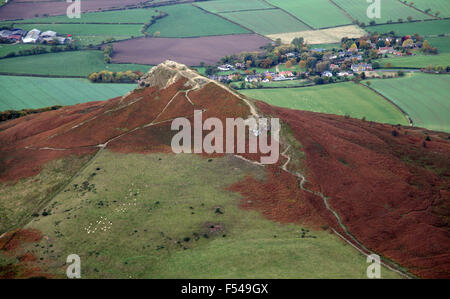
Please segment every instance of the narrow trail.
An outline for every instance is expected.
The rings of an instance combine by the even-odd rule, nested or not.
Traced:
[[[348,238],[342,235],[332,228],[332,231],[347,243],[351,245],[356,249],[362,254],[367,257],[374,253],[366,247],[355,237],[350,233],[348,229],[342,221],[339,215],[329,204],[329,198],[320,192],[316,192],[305,187],[304,185],[307,181],[306,177],[302,173],[298,172],[292,172],[287,169],[287,166],[291,160],[290,156],[286,154],[290,148],[290,144],[281,154],[284,158],[288,159],[286,163],[280,168],[299,178],[299,185],[300,189],[321,198],[323,201],[325,206],[330,213],[335,217],[340,228],[344,231]],[[395,272],[401,275],[406,278],[411,279],[412,277],[405,273],[394,265],[390,265],[383,261],[380,261],[382,265],[390,270]],[[353,242],[349,241],[348,239],[349,237]],[[356,247],[355,242],[357,245]]]

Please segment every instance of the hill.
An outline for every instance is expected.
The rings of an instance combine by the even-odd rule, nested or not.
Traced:
[[[83,260],[83,277],[122,278],[136,277],[159,278],[225,278],[365,277],[366,254],[376,252],[383,257],[383,278],[413,277],[449,277],[450,244],[448,236],[449,141],[447,135],[419,129],[368,122],[337,116],[279,108],[247,98],[175,62],[168,61],[154,68],[141,79],[140,87],[124,96],[102,102],[85,103],[0,123],[0,180],[2,221],[0,230],[0,277],[64,277],[67,253],[77,252]],[[203,118],[216,117],[224,122],[225,118],[273,116],[281,119],[281,158],[276,164],[263,166],[258,163],[262,154],[173,154],[171,122],[174,118],[185,117],[192,121],[195,109],[203,111]]]

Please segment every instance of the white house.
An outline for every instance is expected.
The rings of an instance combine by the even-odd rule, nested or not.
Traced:
[[[333,74],[329,71],[325,71],[322,73],[322,77],[333,77]]]
[[[34,29],[30,31],[29,31],[25,37],[23,39],[23,43],[37,43],[39,39],[41,31],[38,30],[38,29]]]

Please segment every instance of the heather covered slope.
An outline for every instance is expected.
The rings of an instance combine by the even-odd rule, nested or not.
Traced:
[[[366,247],[403,266],[420,277],[450,278],[450,240],[449,236],[450,204],[450,144],[448,135],[420,129],[413,129],[360,121],[337,116],[325,115],[274,107],[261,102],[257,106],[265,113],[279,117],[289,125],[298,141],[302,144],[306,158],[308,187],[325,195],[332,209],[338,213],[343,224],[353,236]],[[329,212],[330,221],[336,222],[335,217]]]
[[[200,76],[186,67],[173,62],[167,62],[151,70],[142,80],[140,88],[122,97],[103,102],[87,103],[0,123],[0,188],[3,192],[0,209],[9,220],[0,227],[0,233],[23,227],[26,233],[6,234],[0,238],[0,276],[27,277],[27,267],[58,277],[64,274],[64,261],[67,254],[77,251],[85,262],[86,277],[124,278],[129,277],[214,277],[227,278],[365,277],[366,258],[347,243],[351,243],[364,253],[377,252],[392,269],[425,277],[448,277],[450,248],[448,232],[449,202],[449,143],[447,135],[429,131],[383,125],[336,116],[276,108],[260,102],[253,103],[226,87]],[[174,133],[170,129],[171,119],[183,116],[191,120],[195,110],[203,110],[203,118],[246,117],[253,114],[278,116],[282,121],[281,140],[282,156],[276,165],[257,166],[259,155],[244,155],[250,161],[231,155],[174,155],[169,144]],[[14,237],[37,231],[31,241],[22,242]],[[383,268],[383,277],[403,277],[397,273]],[[4,267],[17,257],[20,263],[12,268]]]

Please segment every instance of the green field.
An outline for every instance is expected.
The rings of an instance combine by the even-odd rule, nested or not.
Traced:
[[[250,97],[267,102],[272,105],[294,109],[324,113],[342,115],[348,115],[354,118],[360,119],[364,117],[368,120],[385,123],[408,125],[407,120],[397,108],[381,97],[369,89],[351,82],[346,83],[341,83],[310,87],[298,88],[273,89],[255,90],[240,90],[241,93]]]
[[[415,126],[440,131],[450,132],[450,75],[430,75],[422,73],[411,76],[402,78],[382,80],[371,80],[373,88],[391,100],[409,114],[413,121]]]
[[[82,13],[80,19],[75,18],[71,19],[64,15],[62,16],[56,16],[44,17],[22,20],[15,21],[16,24],[23,23],[33,23],[37,24],[42,23],[110,23],[114,24],[119,23],[139,23],[143,24],[149,22],[153,16],[159,14],[153,9],[129,9],[125,10],[110,11],[100,12],[96,12]]]
[[[430,9],[432,10],[428,13],[435,15],[436,12],[440,12],[439,17],[450,17],[450,2],[447,0],[415,0],[411,2],[415,3],[414,4],[413,6],[423,11],[428,10],[426,9]]]
[[[428,40],[430,44],[438,49],[439,53],[449,53],[450,51],[450,37],[427,37],[426,40]]]
[[[279,9],[275,9],[271,10],[263,10],[245,11],[226,13],[221,13],[220,15],[253,31],[260,34],[265,35],[288,32],[293,32],[311,30],[308,26]]]
[[[441,66],[445,67],[450,66],[450,53],[446,52],[436,55],[421,55],[421,54],[414,56],[398,57],[386,58],[379,61],[382,67],[386,67],[386,63],[390,63],[392,67],[399,68],[424,68],[430,65],[437,66]]]
[[[415,21],[416,20],[432,19],[432,17],[427,15],[408,6],[403,4],[397,0],[383,0],[381,6],[381,18],[373,20],[378,24],[386,23],[390,20],[395,21],[402,18],[405,22],[410,15]],[[333,1],[348,13],[355,19],[366,23],[366,26],[371,20],[367,15],[367,10],[369,6],[368,2],[365,0],[335,0]]]
[[[292,14],[313,28],[317,28],[332,27],[352,24],[352,20],[346,16],[344,12],[334,5],[328,0],[316,0],[312,1],[308,0],[268,0],[268,2]]]
[[[63,52],[29,56],[9,58],[0,60],[0,73],[23,74],[58,76],[88,76],[89,74],[103,70],[116,71],[126,71],[126,70],[147,72],[152,66],[132,64],[105,64],[102,51],[76,51],[74,52]]]
[[[438,20],[434,21],[414,22],[409,23],[393,24],[389,24],[373,26],[366,27],[365,30],[371,32],[385,33],[393,31],[398,35],[411,35],[417,33],[422,36],[438,35],[445,34],[449,34],[450,30],[450,20]]]
[[[28,50],[32,48],[38,46],[34,44],[25,44],[19,43],[17,44],[0,44],[0,58],[12,52],[18,53],[21,50]],[[50,46],[40,45],[46,47],[50,52]]]
[[[188,37],[207,36],[218,35],[239,34],[250,33],[247,30],[220,17],[204,11],[199,8],[189,4],[183,4],[179,5],[165,6],[160,8],[161,11],[165,12],[169,15],[162,19],[157,20],[156,23],[148,28],[147,32],[153,35],[158,32],[160,37]]]
[[[57,105],[72,105],[85,102],[105,100],[124,95],[131,90],[136,88],[137,84],[103,84],[91,83],[86,79],[55,78],[22,77],[8,76],[0,76],[0,86],[1,90],[0,97],[0,111],[9,110],[18,110],[30,108],[42,108]]]
[[[195,5],[213,13],[228,12],[245,10],[270,9],[274,7],[262,0],[244,0],[246,1],[238,0],[214,0],[216,1],[199,2],[194,4]]]
[[[231,156],[209,160],[196,155],[179,154],[126,155],[103,151],[60,193],[45,207],[50,215],[36,217],[25,227],[40,229],[49,241],[25,245],[25,249],[46,262],[38,262],[39,267],[56,275],[65,276],[64,263],[68,255],[75,252],[82,258],[82,278],[312,278],[366,278],[367,259],[336,236],[320,229],[315,231],[299,224],[281,224],[267,220],[257,212],[240,209],[237,205],[242,196],[224,189],[248,175],[264,180],[264,171],[260,168]],[[17,191],[27,184],[2,187],[5,197],[10,198],[12,190]],[[382,278],[399,278],[398,275],[382,268]],[[215,232],[211,227],[218,228]]]

